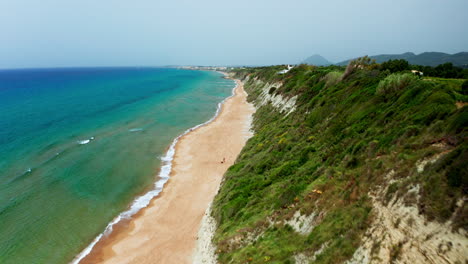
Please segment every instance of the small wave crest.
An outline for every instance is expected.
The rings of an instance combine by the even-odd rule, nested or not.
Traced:
[[[76,142],[81,145],[87,144],[91,141],[88,139],[86,140],[82,140]]]
[[[143,131],[143,128],[133,128],[128,130],[130,131],[128,132],[136,132]]]
[[[87,144],[92,140],[94,140],[94,137],[89,137],[91,138],[84,140],[80,140],[76,142],[81,145]]]

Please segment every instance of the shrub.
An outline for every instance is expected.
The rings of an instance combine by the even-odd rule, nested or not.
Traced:
[[[448,126],[448,130],[457,133],[459,133],[468,126],[468,107],[464,107],[461,109],[452,117]]]
[[[325,80],[326,86],[327,87],[329,87],[337,84],[341,79],[342,73],[340,72],[333,71],[331,72],[330,72],[326,75],[325,75],[323,79]]]
[[[466,161],[468,157],[468,148],[460,148],[448,155],[446,159],[450,159],[451,164],[449,164],[448,169],[446,175],[448,182],[451,187],[461,187],[465,192],[468,185],[468,178],[465,176],[468,175],[468,169],[466,165]]]
[[[268,92],[268,94],[272,95],[275,91],[277,89],[275,87],[271,87]]]
[[[462,92],[460,92],[464,95],[468,95],[468,80],[465,80],[462,84]]]
[[[396,73],[388,76],[384,79],[380,81],[376,90],[376,93],[383,96],[388,98],[389,97],[397,94],[405,88],[414,82],[418,80],[417,79],[413,74],[407,73],[402,74]]]
[[[345,79],[353,73],[357,68],[364,69],[371,69],[376,68],[373,66],[377,66],[375,59],[371,59],[370,57],[366,56],[364,56],[350,61],[345,70],[345,71],[341,77],[341,81]]]
[[[408,70],[410,69],[409,64],[406,60],[402,59],[398,59],[400,60],[390,60],[381,64],[381,70],[388,70],[392,73]]]
[[[277,200],[275,204],[276,209],[277,208],[288,205],[288,204],[292,203],[295,197],[299,196],[300,193],[305,189],[307,185],[304,184],[300,185],[294,185],[292,184],[288,186],[283,186],[283,190]]]
[[[397,192],[399,188],[399,184],[395,182],[394,182],[390,184],[385,195],[385,204],[388,204],[393,197],[396,192]]]

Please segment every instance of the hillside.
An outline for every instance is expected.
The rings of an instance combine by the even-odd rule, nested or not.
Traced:
[[[335,66],[319,67],[301,65],[282,75],[276,74],[282,67],[270,67],[234,70],[231,75],[244,81],[250,100],[257,108],[254,118],[254,135],[248,142],[235,163],[228,171],[213,204],[211,213],[217,225],[213,241],[219,263],[467,263],[468,209],[465,202],[468,194],[468,172],[465,164],[468,159],[467,129],[468,121],[468,96],[461,89],[462,80],[419,79],[411,74],[380,72],[377,65],[363,64],[344,68]]]
[[[302,62],[302,63],[310,65],[321,66],[327,66],[332,64],[334,63],[332,63],[320,55],[316,54],[314,55],[309,57]]]
[[[402,59],[407,60],[411,64],[416,65],[431,66],[435,66],[449,62],[453,63],[455,66],[464,67],[468,67],[468,52],[462,52],[454,54],[450,54],[439,52],[425,52],[417,55],[411,52],[400,54],[389,54],[370,56],[370,58],[375,59],[377,63],[381,63],[389,60]],[[346,66],[351,59],[337,63],[337,65]]]

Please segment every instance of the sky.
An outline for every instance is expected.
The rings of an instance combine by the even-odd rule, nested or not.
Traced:
[[[434,51],[453,53],[468,51],[468,0],[257,0],[167,0],[0,0],[0,68],[69,67],[98,66],[152,66],[175,65],[265,65],[297,63],[314,54],[319,54],[334,62],[365,55]]]

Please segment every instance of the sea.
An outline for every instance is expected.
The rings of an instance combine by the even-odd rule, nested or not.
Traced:
[[[217,72],[186,70],[167,68],[72,68],[0,70],[0,263],[20,264],[25,263],[73,263],[85,256],[102,236],[111,232],[114,224],[133,215],[148,204],[150,200],[160,192],[169,176],[175,143],[178,137],[192,128],[210,121],[216,114],[222,101],[232,94],[235,83]]]

